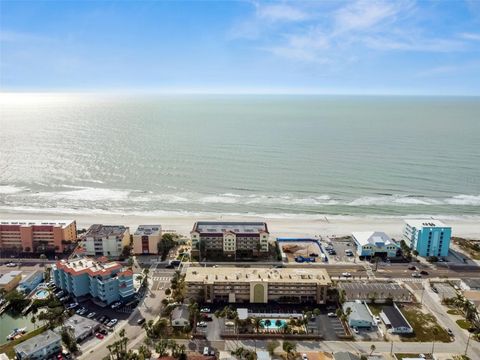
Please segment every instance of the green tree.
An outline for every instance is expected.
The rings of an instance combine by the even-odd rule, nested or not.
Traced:
[[[139,354],[144,358],[142,359],[150,359],[152,355],[152,353],[150,349],[144,345],[141,345],[138,350]]]
[[[76,340],[73,334],[72,333],[71,329],[67,328],[66,326],[62,326],[61,335],[62,341],[70,352],[74,353],[77,352],[78,348]]]
[[[284,341],[282,347],[284,351],[285,351],[287,355],[287,359],[293,359],[295,358],[296,348],[296,343],[288,341]]]
[[[260,324],[261,326],[261,319],[257,317],[253,317],[252,319],[252,323],[255,328],[257,333],[259,332]]]
[[[36,329],[36,324],[37,318],[34,316],[32,316],[31,319],[32,324],[34,325],[34,329]]]
[[[155,347],[155,350],[159,357],[166,356],[168,353],[168,348],[169,344],[168,340],[164,339],[160,339],[157,343]]]

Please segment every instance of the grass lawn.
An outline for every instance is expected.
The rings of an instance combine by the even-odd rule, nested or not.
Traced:
[[[462,315],[462,312],[460,310],[456,309],[451,309],[447,310],[447,313],[451,315]]]
[[[437,329],[437,334],[435,337],[435,341],[440,342],[451,342],[451,339],[445,329],[439,325],[435,317],[431,314],[424,314],[417,305],[407,305],[400,308],[403,314],[413,328],[415,334],[408,336],[403,336],[402,341],[428,342],[433,341],[433,330]]]
[[[6,355],[10,358],[15,358],[14,346],[15,346],[22,342],[42,333],[46,330],[46,326],[43,326],[30,332],[24,335],[24,336],[19,339],[14,340],[7,343],[1,346],[0,347],[0,353],[6,353]]]
[[[374,316],[379,316],[380,312],[381,313],[383,306],[378,304],[368,304],[368,306],[370,310]]]
[[[463,319],[460,319],[455,322],[461,327],[461,328],[467,330],[471,327],[472,327],[472,323],[467,320]]]

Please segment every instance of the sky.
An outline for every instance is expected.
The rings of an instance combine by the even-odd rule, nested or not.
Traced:
[[[480,95],[480,0],[415,1],[411,0],[389,1],[363,0],[341,1],[115,1],[18,1],[0,0],[0,91],[138,91],[176,93],[282,93],[367,94]]]

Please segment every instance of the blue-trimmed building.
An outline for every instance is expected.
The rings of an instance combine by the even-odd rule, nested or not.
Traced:
[[[451,236],[451,228],[440,221],[428,219],[426,220],[419,219],[421,220],[405,220],[405,226],[403,235],[406,242],[412,250],[418,251],[419,255],[425,257],[432,256],[441,257],[448,256]]]
[[[27,294],[34,290],[39,284],[43,282],[44,278],[44,271],[40,270],[33,272],[20,282],[18,288],[17,286],[17,290],[23,292]]]
[[[89,295],[103,303],[108,305],[116,301],[127,301],[134,295],[133,274],[132,270],[123,270],[122,265],[116,262],[107,262],[107,258],[102,258],[97,261],[87,258],[78,259],[68,261],[62,260],[57,262],[52,268],[53,278],[55,285],[75,297],[79,297]]]
[[[362,258],[367,257],[376,257],[387,258],[396,257],[400,255],[400,246],[389,237],[386,233],[382,232],[376,232],[371,231],[367,232],[356,232],[352,233],[352,238],[355,243],[357,251],[357,255]]]

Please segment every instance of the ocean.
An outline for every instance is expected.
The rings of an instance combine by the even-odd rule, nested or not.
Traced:
[[[0,212],[33,213],[156,215],[248,214],[288,216],[348,215],[403,216],[417,214],[436,216],[480,216],[480,98],[420,97],[237,95],[155,95],[1,94],[0,102]]]

